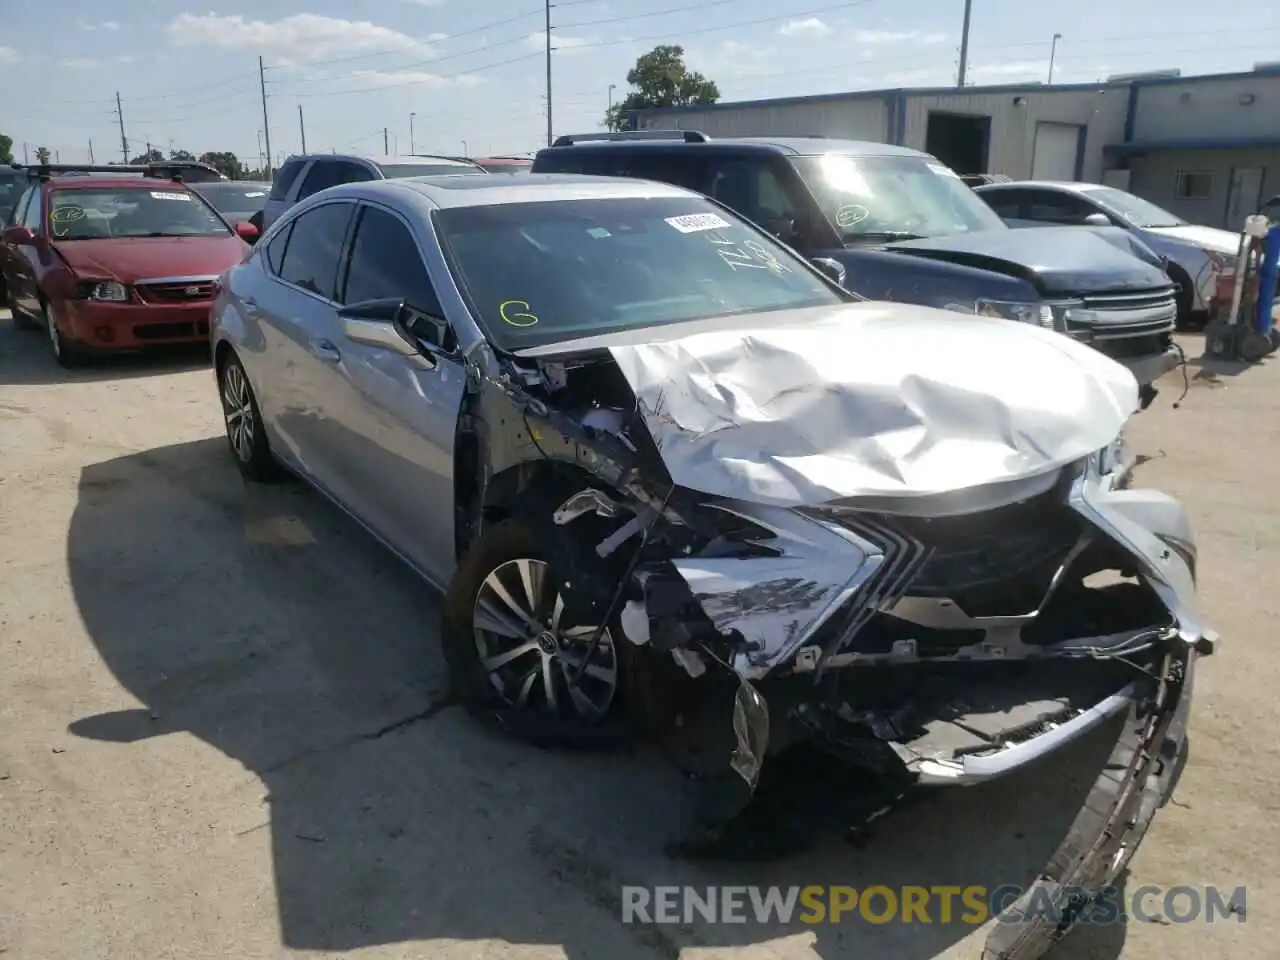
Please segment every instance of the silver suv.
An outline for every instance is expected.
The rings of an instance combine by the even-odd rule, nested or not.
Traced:
[[[263,232],[283,213],[298,202],[326,188],[346,183],[412,177],[457,174],[489,174],[486,170],[472,161],[458,158],[420,155],[400,156],[361,156],[329,154],[291,155],[277,173],[258,225]]]

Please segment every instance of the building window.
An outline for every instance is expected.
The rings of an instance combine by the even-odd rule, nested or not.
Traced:
[[[1178,200],[1201,200],[1209,198],[1213,187],[1213,174],[1209,172],[1198,172],[1180,171],[1176,174],[1175,195]]]

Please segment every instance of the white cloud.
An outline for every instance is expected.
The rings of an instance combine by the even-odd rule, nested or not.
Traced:
[[[79,29],[90,32],[105,31],[114,32],[121,30],[121,22],[110,20],[99,22],[91,22],[81,18],[77,18],[76,23]]]
[[[59,61],[59,65],[76,70],[90,70],[97,69],[103,65],[101,61],[95,58],[85,57],[77,57],[75,58],[66,58]]]
[[[439,5],[444,0],[403,0],[401,1],[424,7],[431,7]]]
[[[136,58],[132,55],[121,55],[116,58],[116,62],[123,64],[131,64],[135,62]]]
[[[794,36],[798,35],[809,36],[821,36],[829,33],[831,29],[826,23],[816,17],[811,17],[803,19],[797,19],[786,22],[778,29],[778,33],[783,36]]]
[[[855,30],[847,36],[856,43],[874,46],[908,43],[919,44],[935,44],[945,42],[948,37],[943,33],[924,33],[917,31]]]
[[[600,42],[598,37],[577,37],[554,32],[551,37],[553,50],[566,52],[576,49],[590,46]],[[545,49],[545,31],[539,31],[528,35],[525,39],[525,45],[531,49],[540,50]]]
[[[482,78],[466,74],[443,76],[423,71],[410,70],[394,71],[358,70],[335,76],[318,74],[312,75],[307,79],[333,83],[335,92],[345,89],[374,89],[382,87],[415,86],[452,87],[472,87],[482,82]]]
[[[0,46],[0,65],[16,63],[22,59],[20,54],[16,49],[6,46]]]
[[[169,39],[179,46],[214,46],[230,49],[245,49],[286,61],[372,51],[432,53],[431,42],[444,39],[444,35],[434,34],[422,39],[367,21],[352,21],[313,14],[297,14],[274,21],[248,20],[239,15],[220,16],[212,13],[200,16],[184,13],[173,20],[166,28]]]

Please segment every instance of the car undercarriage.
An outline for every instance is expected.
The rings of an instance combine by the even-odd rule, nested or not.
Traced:
[[[922,497],[867,496],[798,504],[755,502],[679,483],[660,412],[607,355],[525,362],[497,357],[484,346],[471,358],[476,374],[459,430],[459,542],[464,558],[446,606],[446,652],[470,706],[514,734],[542,743],[606,742],[638,725],[656,738],[701,785],[693,825],[671,852],[690,858],[782,853],[812,839],[817,829],[793,831],[782,845],[761,840],[750,805],[764,770],[796,747],[818,752],[866,774],[866,788],[831,805],[851,830],[932,787],[981,783],[1026,766],[1104,724],[1124,724],[1114,752],[1070,833],[1038,882],[1056,898],[1100,888],[1122,871],[1185,758],[1185,721],[1195,660],[1212,652],[1216,638],[1200,622],[1194,606],[1195,547],[1185,515],[1177,502],[1154,491],[1125,490],[1125,470],[1098,451],[1037,472]],[[999,927],[987,946],[991,959],[1038,957],[1071,926],[1034,920]]]

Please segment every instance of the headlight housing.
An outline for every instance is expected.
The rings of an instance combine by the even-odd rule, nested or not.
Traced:
[[[77,293],[81,299],[109,302],[128,302],[130,298],[129,291],[125,285],[115,281],[104,281],[90,280],[79,283]]]
[[[1047,329],[1056,329],[1054,312],[1049,304],[1040,302],[1027,302],[1003,301],[981,298],[971,304],[949,304],[947,308],[963,312],[971,312],[981,316],[995,317],[1038,326]]]

